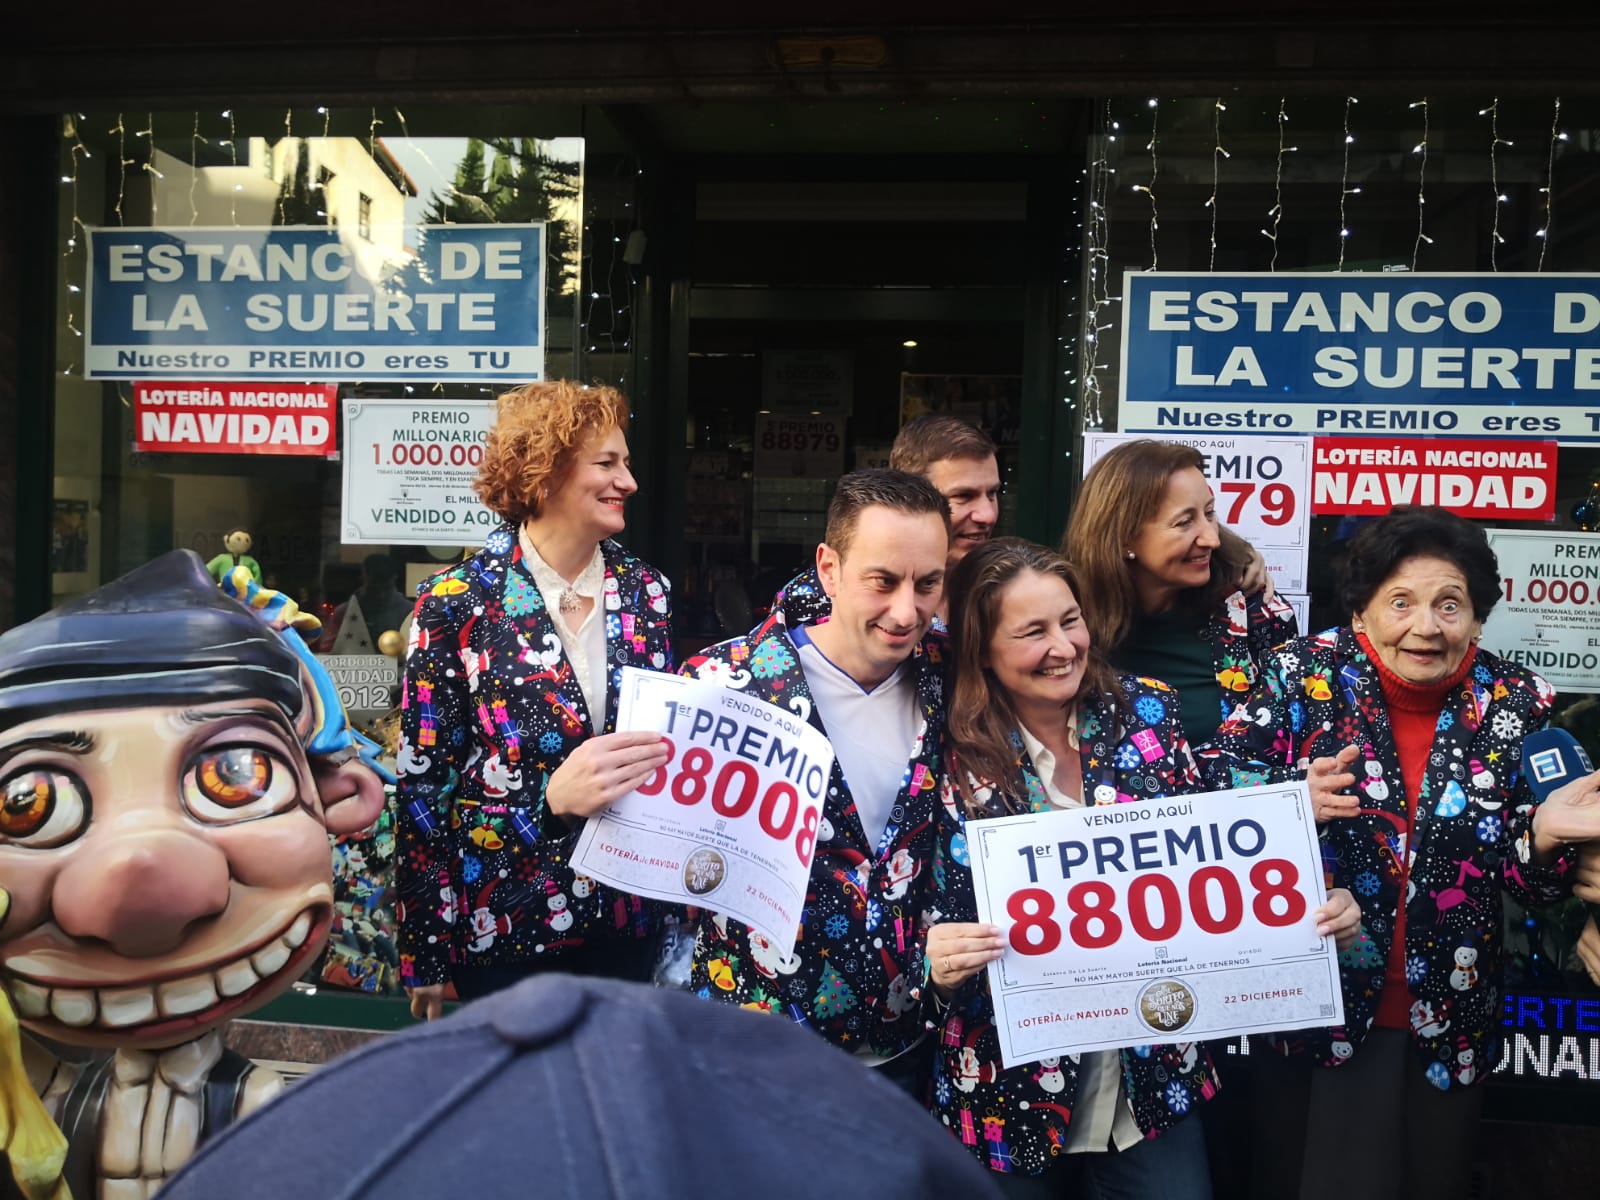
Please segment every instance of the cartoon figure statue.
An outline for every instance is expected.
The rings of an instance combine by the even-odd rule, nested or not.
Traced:
[[[250,556],[253,543],[250,533],[242,527],[235,527],[224,535],[224,552],[212,558],[206,565],[206,569],[212,578],[222,585],[237,567],[244,567],[248,569],[255,584],[259,586],[262,581],[262,573],[257,560]]]
[[[21,1045],[27,1080],[68,1139],[61,1180],[78,1200],[145,1198],[208,1136],[278,1092],[283,1080],[223,1047],[218,1027],[284,992],[321,950],[334,912],[328,835],[352,832],[373,822],[383,802],[382,781],[369,761],[378,748],[351,730],[334,688],[296,629],[317,625],[284,596],[259,588],[243,563],[217,588],[197,554],[177,550],[0,638],[0,979],[25,1029],[68,1045],[112,1051],[95,1061],[63,1061],[27,1037]],[[0,1146],[11,1143],[9,1107],[0,1107]]]

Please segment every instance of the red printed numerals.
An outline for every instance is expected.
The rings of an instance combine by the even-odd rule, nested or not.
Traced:
[[[755,806],[759,825],[766,834],[781,843],[794,835],[794,848],[799,861],[808,868],[815,852],[819,820],[818,808],[803,806],[795,786],[784,780],[775,781],[758,797],[760,782],[758,771],[745,761],[726,761],[712,776],[713,755],[702,747],[692,747],[678,761],[674,741],[664,736],[669,760],[636,790],[647,797],[667,791],[675,802],[690,808],[709,796],[712,810],[721,817],[741,818]]]
[[[1238,877],[1229,868],[1212,865],[1197,870],[1189,880],[1186,906],[1176,883],[1163,874],[1138,875],[1128,887],[1125,915],[1118,911],[1116,888],[1101,880],[1076,882],[1064,891],[1065,915],[1058,918],[1056,895],[1042,887],[1026,887],[1011,894],[1005,908],[1013,922],[1008,936],[1013,949],[1024,955],[1045,955],[1058,947],[1064,935],[1082,949],[1105,949],[1120,940],[1126,923],[1145,942],[1163,942],[1177,935],[1187,913],[1206,934],[1227,934],[1237,929],[1243,921],[1245,900]],[[1290,860],[1274,858],[1255,863],[1247,875],[1254,894],[1250,902],[1256,920],[1267,927],[1288,927],[1301,921],[1307,913],[1307,900],[1298,889],[1299,872]]]

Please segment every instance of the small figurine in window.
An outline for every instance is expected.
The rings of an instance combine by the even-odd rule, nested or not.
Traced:
[[[248,568],[256,584],[262,584],[262,573],[258,562],[249,553],[253,544],[251,534],[242,527],[234,527],[223,536],[225,552],[214,557],[207,564],[207,571],[219,584],[231,574],[235,567],[242,566]]]

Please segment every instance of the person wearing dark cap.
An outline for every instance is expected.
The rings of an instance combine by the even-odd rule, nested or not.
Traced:
[[[996,1195],[981,1169],[918,1105],[839,1055],[815,1053],[816,1040],[803,1032],[734,1008],[711,1008],[681,993],[613,980],[546,974],[476,1002],[447,1018],[374,1043],[319,1069],[255,1117],[209,1145],[161,1191],[162,1200],[276,1200],[289,1195],[364,1200],[471,1196],[476,1200],[520,1200],[524,1197],[661,1198],[721,1196],[785,1200],[826,1195],[841,1200],[980,1200]],[[872,1137],[861,1137],[861,1112],[871,1111]],[[525,1159],[505,1156],[515,1146],[529,1146]],[[543,1096],[535,1118],[528,1105]]]
[[[943,585],[951,522],[944,497],[924,478],[896,470],[865,470],[841,477],[830,505],[824,543],[817,548],[816,570],[792,582],[774,601],[769,618],[747,636],[719,644],[688,660],[684,670],[795,711],[827,735],[836,755],[815,840],[802,927],[792,955],[781,955],[764,936],[720,915],[701,923],[689,984],[704,996],[788,1016],[916,1091],[931,1057],[921,1018],[920,914],[929,892],[943,725],[943,636],[931,626]]]
[[[321,950],[333,914],[328,832],[351,832],[372,823],[384,799],[374,745],[351,730],[332,683],[296,629],[316,627],[285,596],[260,588],[240,565],[217,588],[200,557],[182,549],[0,637],[0,978],[24,1027],[55,1042],[115,1051],[97,1062],[65,1061],[32,1040],[23,1041],[25,1075],[67,1137],[63,1179],[81,1200],[147,1196],[205,1138],[280,1090],[282,1079],[223,1048],[216,1028],[284,992]],[[16,1108],[0,1104],[0,1127]]]

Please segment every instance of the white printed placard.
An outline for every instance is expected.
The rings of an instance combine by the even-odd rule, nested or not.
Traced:
[[[1486,533],[1501,571],[1501,598],[1483,625],[1482,644],[1495,653],[1535,671],[1563,693],[1600,693],[1600,533],[1488,529]]]
[[[414,401],[387,399],[358,399],[344,403],[342,542],[348,544],[427,545],[479,545],[501,519],[482,505],[472,488],[497,407],[493,400]]]
[[[665,768],[585,825],[572,859],[575,870],[621,890],[661,900],[708,909],[738,920],[767,936],[787,957],[797,939],[834,753],[824,734],[789,710],[710,681],[623,668],[616,729],[662,732],[672,751]]]
[[[1009,1067],[1050,1056],[1157,1043],[1186,1042],[1342,1023],[1343,1010],[1334,940],[1316,935],[1313,911],[1326,900],[1317,838],[1304,782],[984,820],[967,828],[979,919],[1007,928],[1008,948],[988,969],[1003,1062]]]
[[[1088,432],[1084,436],[1083,472],[1115,445],[1148,438],[1191,446],[1203,456],[1203,470],[1214,491],[1217,520],[1260,551],[1277,590],[1308,591],[1311,502],[1312,443],[1310,438],[1294,436],[1249,436]]]

